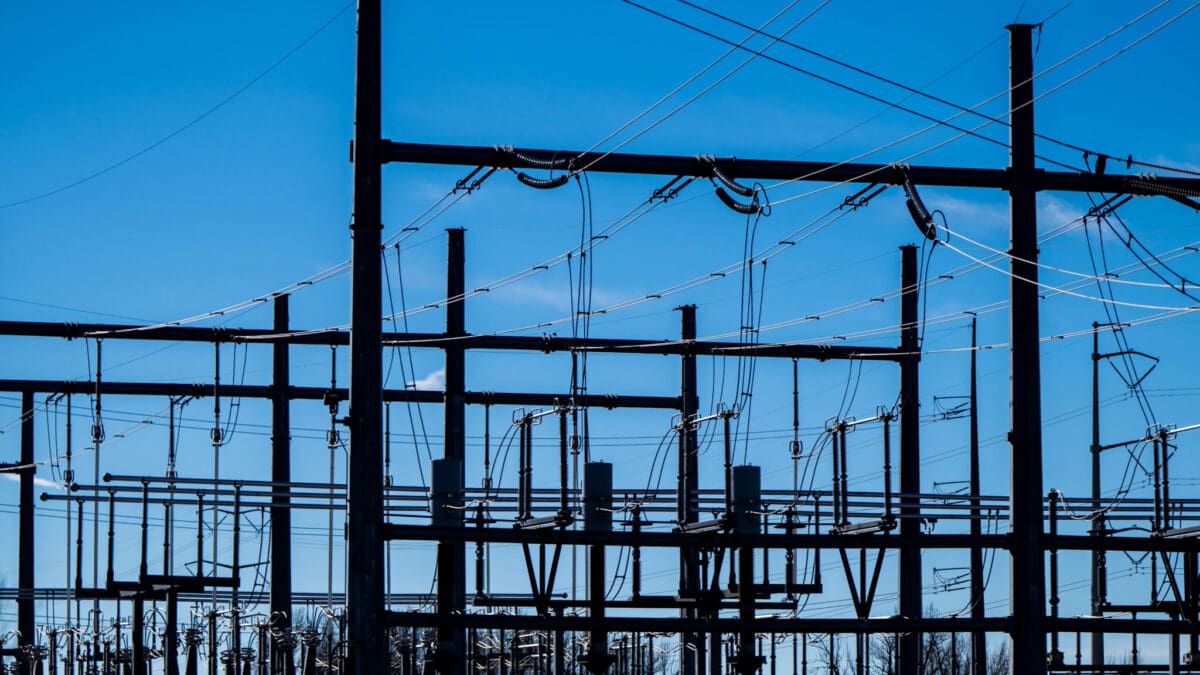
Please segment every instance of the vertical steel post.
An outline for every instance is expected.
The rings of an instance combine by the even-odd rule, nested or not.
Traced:
[[[761,503],[761,470],[759,466],[744,465],[732,468],[730,477],[733,503],[734,531],[741,534],[762,534]],[[756,596],[756,586],[754,578],[754,547],[742,546],[737,552],[738,578],[737,582],[738,616],[741,621],[749,623],[755,619]],[[761,670],[764,660],[756,649],[755,632],[743,630],[738,633],[736,654],[733,660],[734,670],[744,675],[751,675]]]
[[[445,348],[444,448],[443,458],[457,462],[460,474],[457,484],[461,490],[465,482],[465,350],[460,342],[449,342]],[[465,269],[464,230],[460,228],[448,229],[447,259],[445,331],[448,338],[465,335]],[[465,611],[465,543],[439,542],[438,547],[439,564],[447,574],[439,573],[439,598],[444,598],[452,612]],[[465,673],[464,660],[466,641],[464,628],[439,628],[439,655],[455,657],[453,665],[443,662],[444,672]],[[464,520],[460,517],[455,522],[461,525]]]
[[[132,654],[132,669],[133,675],[145,675],[147,667],[144,639],[144,600],[142,596],[142,588],[133,599],[132,606],[133,619],[131,630]],[[148,482],[142,481],[141,510],[139,583],[144,585],[148,572],[148,535],[149,487]]]
[[[900,379],[899,446],[900,519],[899,529],[902,536],[916,537],[920,532],[920,511],[918,494],[920,490],[919,401],[919,334],[917,250],[913,245],[902,246],[901,284],[902,288],[900,346],[905,355],[899,362]],[[900,549],[898,571],[899,611],[902,616],[916,618],[922,616],[922,556],[919,548],[910,547]],[[910,632],[900,636],[898,643],[899,675],[918,675],[920,663],[921,634]]]
[[[166,624],[164,632],[164,675],[178,675],[179,671],[178,662],[178,597],[176,591],[168,589],[166,600]]]
[[[274,485],[270,513],[270,625],[273,630],[285,631],[291,628],[291,601],[292,585],[290,495],[287,485],[290,481],[290,376],[289,347],[287,341],[279,340],[272,345],[271,479]],[[281,334],[288,332],[289,316],[289,295],[283,294],[273,297],[273,331]],[[282,669],[282,654],[272,654],[273,670]],[[259,649],[267,649],[269,645],[263,644]]]
[[[389,668],[389,652],[385,632],[383,551],[383,531],[381,287],[381,33],[380,0],[359,0],[357,11],[355,122],[353,154],[353,210],[351,228],[352,247],[349,409],[349,455],[347,475],[347,575],[346,588],[350,674],[381,673]]]
[[[679,434],[677,502],[677,519],[680,524],[694,522],[699,518],[696,500],[698,484],[697,435],[692,421],[699,408],[697,385],[697,360],[695,354],[685,353],[680,357],[680,406],[681,430]],[[680,637],[681,675],[702,675],[704,671],[704,641],[699,633],[683,633]],[[681,596],[695,598],[703,584],[700,579],[699,552],[691,548],[680,548],[680,592]],[[681,340],[685,341],[696,339],[696,305],[678,306],[681,316]],[[695,608],[680,609],[681,618],[689,619],[699,618]]]
[[[144,640],[144,614],[145,610],[144,601],[140,592],[132,599],[131,646],[131,671],[133,675],[147,675],[147,664]]]
[[[1042,545],[1043,532],[1039,330],[1036,193],[1038,171],[1035,167],[1031,24],[1015,24],[1007,27],[1010,32],[1010,138],[1011,154],[1009,172],[1011,246],[1010,313],[1011,375],[1010,488],[1010,614],[1016,618],[1011,635],[1011,673],[1025,675],[1046,672],[1044,563]]]
[[[971,318],[970,389],[969,395],[970,413],[970,445],[969,490],[971,498],[971,518],[969,531],[972,537],[981,537],[982,527],[980,507],[981,503],[978,408],[977,371],[977,317]],[[970,550],[971,617],[975,620],[982,620],[985,615],[983,549],[976,543]],[[977,628],[972,630],[970,638],[971,675],[986,675],[986,635],[983,630]]]
[[[1104,516],[1100,513],[1101,503],[1101,464],[1099,397],[1099,366],[1100,358],[1098,340],[1099,323],[1093,322],[1092,358],[1092,395],[1091,418],[1091,507],[1094,514],[1091,528],[1093,536],[1100,537],[1104,535],[1105,523]],[[1096,617],[1101,615],[1106,594],[1106,552],[1094,549],[1091,553],[1091,614]],[[1092,672],[1096,675],[1102,673],[1101,664],[1105,662],[1104,647],[1104,633],[1092,632],[1090,641],[1091,663],[1095,668]]]
[[[445,527],[461,527],[463,523],[462,498],[463,492],[461,460],[443,457],[432,462],[430,475],[431,521],[434,526]],[[462,586],[452,581],[462,561],[458,554],[463,550],[461,545],[439,541],[437,549],[437,613],[443,617],[449,617],[461,611]],[[461,673],[465,671],[465,630],[461,627],[450,628],[439,627],[437,633],[438,641],[434,659],[439,673]]]
[[[612,465],[608,463],[590,462],[584,465],[583,494],[583,530],[590,532],[612,532]],[[589,590],[588,599],[589,616],[595,619],[603,618],[605,611],[605,597],[607,580],[605,569],[605,546],[594,544],[588,547],[589,560],[588,575]],[[591,630],[589,636],[589,650],[584,659],[584,664],[588,672],[597,674],[607,672],[612,662],[608,654],[608,632],[601,630]]]
[[[17,625],[20,632],[19,645],[33,645],[35,635],[34,595],[35,581],[34,532],[34,481],[36,469],[34,462],[34,391],[26,390],[21,393],[21,429],[19,483],[19,533],[18,596]]]

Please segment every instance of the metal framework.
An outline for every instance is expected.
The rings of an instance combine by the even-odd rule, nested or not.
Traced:
[[[179,644],[193,674],[203,645],[213,674],[221,657],[226,672],[304,673],[649,672],[658,670],[653,641],[678,640],[681,674],[774,672],[777,646],[792,638],[793,663],[808,669],[808,635],[852,635],[858,672],[868,668],[871,635],[894,635],[896,673],[922,673],[923,635],[968,633],[971,674],[983,674],[987,633],[1007,633],[1011,643],[1011,672],[1181,672],[1198,655],[1196,622],[1200,615],[1200,503],[1168,495],[1168,430],[1155,435],[1155,499],[1131,501],[1098,517],[1091,536],[1058,534],[1059,495],[1042,493],[1036,193],[1043,190],[1198,196],[1200,180],[1043,171],[1035,165],[1030,25],[1011,25],[1011,162],[1003,169],[844,164],[427,145],[382,139],[379,1],[359,1],[355,114],[350,331],[297,331],[289,324],[289,297],[276,297],[271,328],[247,329],[0,321],[0,335],[58,339],[139,340],[270,344],[273,356],[271,385],[118,382],[102,380],[99,365],[93,381],[0,380],[0,391],[21,392],[21,456],[3,469],[20,473],[18,584],[3,597],[17,601],[20,643],[1,652],[31,674],[44,663],[72,674],[122,665],[141,675],[160,657],[168,674],[179,673]],[[1011,447],[1012,481],[1008,496],[979,493],[978,428],[972,421],[971,490],[958,504],[920,491],[918,280],[915,247],[902,247],[897,347],[757,344],[696,340],[696,307],[681,307],[679,340],[470,335],[465,330],[464,232],[449,230],[445,330],[439,333],[382,332],[381,191],[384,164],[395,162],[662,175],[999,188],[1011,196]],[[59,589],[34,584],[34,421],[38,394],[110,396],[151,396],[176,398],[255,398],[271,402],[270,479],[217,481],[178,474],[70,476],[70,494],[41,496],[78,513],[74,587]],[[702,424],[724,425],[726,441],[733,410],[703,417],[698,400],[696,357],[728,354],[760,359],[876,360],[894,363],[899,372],[898,410],[867,421],[836,420],[829,430],[834,445],[831,491],[764,491],[757,466],[734,466],[726,443],[725,472],[712,488],[699,480],[697,428]],[[664,395],[467,391],[466,353],[478,349],[554,353],[660,354],[679,358],[679,391]],[[677,483],[634,501],[613,481],[612,466],[597,461],[571,467],[581,440],[568,432],[568,420],[583,408],[677,410]],[[297,509],[344,514],[348,576],[335,638],[301,627],[295,609],[321,594],[293,589],[290,516]],[[388,401],[443,405],[444,453],[432,463],[430,489],[384,481],[384,406]],[[521,455],[518,488],[467,487],[466,409],[469,405],[543,406],[515,417]],[[290,402],[321,399],[350,434],[347,482],[292,481]],[[973,604],[968,616],[923,617],[922,550],[968,550]],[[1173,600],[1131,607],[1107,601],[1102,562],[1106,551],[1149,551],[1169,579]],[[212,510],[212,540],[199,523],[196,567],[188,574],[147,569],[149,512],[163,513],[165,552],[171,549],[171,509]],[[87,641],[73,628],[35,637],[34,604],[84,599],[131,609],[132,626],[102,640],[98,611]],[[829,580],[798,575],[797,551],[840,557],[855,616],[830,619],[795,614],[800,598],[820,593]],[[382,353],[395,344],[442,350],[446,377],[444,392],[383,388]],[[385,587],[388,541],[435,542],[437,583],[430,594],[391,595]],[[349,387],[298,387],[289,380],[289,347],[307,345],[349,346]],[[850,491],[844,433],[865,421],[883,425],[883,492]],[[244,590],[237,531],[245,511],[270,513],[270,588],[264,593]],[[1084,551],[1093,555],[1092,617],[1058,617],[1057,552]],[[1170,635],[1170,663],[1127,667],[1104,663],[1103,635]],[[103,585],[85,588],[81,571],[84,505],[108,515],[107,572]],[[140,506],[141,564],[136,579],[117,579],[113,568],[117,505]],[[481,584],[491,545],[521,550],[530,592],[490,595]],[[535,487],[532,481],[533,428],[541,420],[557,422],[560,473],[556,485]],[[983,557],[988,550],[1008,553],[1010,610],[1005,617],[983,612]],[[678,589],[668,596],[641,593],[642,548],[678,551]],[[634,563],[631,596],[608,600],[606,552],[627,547]],[[584,600],[554,593],[561,562],[573,547],[587,555]],[[896,554],[898,616],[871,615],[884,554]],[[1091,633],[1090,663],[1065,664],[1058,635]],[[146,644],[146,602],[164,602],[167,611],[160,648]],[[178,602],[210,601],[207,625],[179,630]],[[233,513],[231,563],[219,566],[216,513]],[[923,517],[969,520],[969,533],[945,534],[922,531]],[[1112,536],[1106,522],[1152,520],[1150,536]],[[267,600],[271,614],[257,623],[242,623],[237,603]],[[1007,534],[984,534],[979,525],[990,512],[1008,517]],[[892,491],[890,427],[898,424],[897,489]],[[469,551],[473,551],[476,589],[467,590]],[[1092,457],[1105,450],[1094,425]],[[1091,503],[1099,505],[1098,458]],[[786,569],[767,569],[782,554]],[[241,645],[256,635],[257,653]],[[221,616],[218,599],[232,608]]]

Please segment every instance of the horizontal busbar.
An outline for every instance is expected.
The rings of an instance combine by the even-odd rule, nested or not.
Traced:
[[[573,338],[556,336],[478,335],[449,336],[439,333],[382,333],[383,345],[440,348],[450,346],[475,349],[552,352],[581,351],[663,355],[737,355],[824,360],[840,360],[866,358],[881,360],[898,360],[911,354],[894,347],[776,343],[742,344],[733,342],[666,339],[595,338]],[[276,332],[270,330],[221,327],[162,326],[150,327],[126,324],[89,324],[56,322],[0,321],[0,335],[65,338],[74,339],[91,336],[113,339],[202,342],[208,343],[251,342],[315,345],[348,345],[349,332],[336,330]]]
[[[1010,182],[1008,170],[954,167],[758,159],[589,152],[519,148],[410,143],[384,140],[382,155],[387,162],[472,166],[487,166],[516,169],[544,169],[553,165],[562,170],[585,170],[593,172],[673,176],[681,175],[705,178],[714,176],[714,168],[725,176],[738,179],[902,184],[906,177],[917,185],[1007,189]],[[1035,189],[1080,192],[1099,192],[1149,196],[1169,193],[1200,197],[1200,179],[1189,178],[1036,170],[1034,174]]]
[[[162,383],[101,381],[98,393],[110,395],[180,396],[208,397],[214,395],[213,383]],[[604,408],[644,408],[677,410],[680,406],[679,397],[605,394],[583,394],[573,396],[578,406]],[[546,406],[567,405],[572,399],[570,394],[503,392],[464,392],[465,400],[467,404]],[[94,382],[16,379],[0,379],[0,391],[21,392],[88,394],[96,393],[97,386]],[[445,392],[436,390],[386,389],[383,393],[383,401],[389,402],[443,403]],[[216,388],[216,393],[226,397],[272,399],[275,394],[275,387],[268,385],[245,385],[223,384]],[[340,400],[347,400],[346,388],[305,387],[289,386],[286,391],[288,400],[323,400],[330,391]]]

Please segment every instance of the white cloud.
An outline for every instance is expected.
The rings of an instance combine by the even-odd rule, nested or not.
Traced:
[[[945,213],[951,230],[958,228],[973,230],[983,227],[995,228],[1008,226],[1008,206],[994,204],[987,204],[976,201],[962,199],[934,191],[926,190],[924,197],[927,207],[932,210],[940,210]]]
[[[528,304],[546,306],[565,313],[570,311],[570,299],[569,288],[564,284],[551,287],[536,283],[526,282],[512,285],[504,289],[506,295],[520,304]]]
[[[960,229],[965,233],[985,228],[997,229],[1007,232],[1009,227],[1009,209],[1008,204],[984,203],[968,200],[931,191],[927,191],[925,202],[930,209],[939,209],[945,213],[951,230]],[[1038,195],[1038,222],[1040,231],[1045,231],[1075,221],[1086,212],[1074,204],[1055,195],[1043,192]]]
[[[1038,216],[1039,230],[1045,231],[1077,220],[1084,215],[1084,211],[1072,204],[1054,195],[1044,193],[1039,196]]]
[[[1147,161],[1151,163],[1185,170],[1193,172],[1200,172],[1200,164],[1193,162],[1171,158],[1160,154]],[[1134,166],[1135,170],[1140,169],[1166,176],[1175,175],[1168,171],[1155,169],[1147,167],[1138,167]]]
[[[531,305],[547,307],[564,315],[571,314],[571,288],[565,283],[549,284],[531,281],[525,281],[502,288],[498,292],[505,300],[522,305]],[[593,287],[591,291],[591,299],[593,310],[628,299],[606,289]]]
[[[445,390],[445,369],[443,368],[430,373],[429,375],[410,384],[411,388],[419,390]]]
[[[34,476],[34,482],[35,486],[51,489],[62,490],[63,488],[54,482],[50,480],[37,476]],[[15,483],[19,483],[20,479],[19,474],[8,472],[0,473],[0,475]]]

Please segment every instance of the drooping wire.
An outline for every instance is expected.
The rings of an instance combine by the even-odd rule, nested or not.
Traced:
[[[409,332],[401,259],[399,243],[394,244],[396,251],[395,260],[396,264],[397,286],[401,309],[401,317],[403,321],[403,329],[405,333]],[[431,463],[433,459],[422,411],[418,403],[416,407],[416,418],[425,447],[427,457]],[[413,378],[412,384],[405,382],[405,389],[411,388],[415,390],[415,385],[417,381],[411,346],[406,346],[405,355],[401,355],[401,364],[406,354],[408,361],[408,375]],[[413,406],[410,401],[405,403],[409,414],[410,425],[416,444],[416,428],[413,424]]]
[[[1121,358],[1127,377],[1126,381],[1137,402],[1146,425],[1154,424],[1155,416],[1152,405],[1146,396],[1136,364],[1133,360],[1127,336],[1122,325],[1119,307],[1103,303],[1102,306],[1113,337],[1122,353]],[[1115,299],[1112,283],[1106,283],[1110,271],[1105,250],[1099,216],[1096,220],[1099,253],[1104,272],[1102,279],[1097,265],[1096,252],[1093,248],[1089,227],[1084,226],[1085,240],[1087,244],[1089,261],[1096,277],[1095,281],[1098,292],[1104,297]]]

